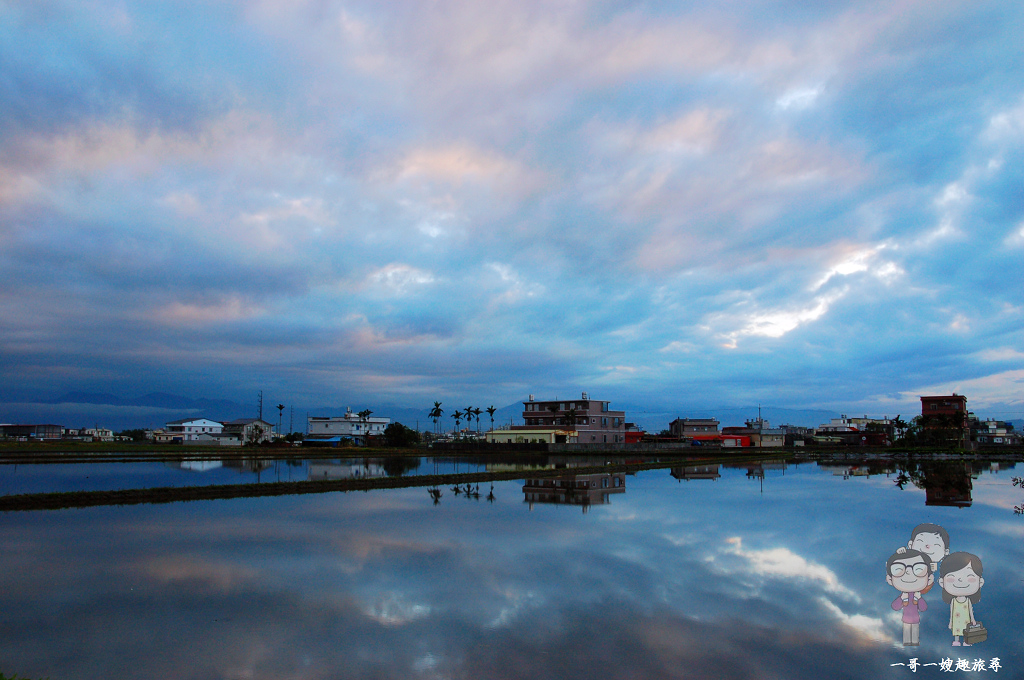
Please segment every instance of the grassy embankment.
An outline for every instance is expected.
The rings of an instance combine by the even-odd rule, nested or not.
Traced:
[[[647,463],[630,463],[568,468],[450,474],[333,480],[323,480],[187,487],[165,487],[108,491],[79,491],[12,495],[0,497],[0,511],[53,510],[113,505],[153,504],[187,501],[216,500],[239,498],[421,487],[425,488],[445,486],[452,484],[482,483],[539,477],[554,477],[619,472],[633,473],[651,469],[665,469],[681,465],[704,465],[725,462],[756,462],[765,456],[744,458],[730,457],[683,458]],[[778,459],[780,454],[774,451],[771,458]]]

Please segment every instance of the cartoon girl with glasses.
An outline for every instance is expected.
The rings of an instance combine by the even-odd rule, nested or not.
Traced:
[[[944,557],[941,566],[939,585],[943,591],[942,598],[951,607],[949,624],[953,637],[952,646],[961,646],[960,639],[968,625],[977,624],[972,606],[980,600],[980,588],[984,585],[982,561],[975,555],[964,552],[956,552]],[[965,639],[962,646],[970,646]]]

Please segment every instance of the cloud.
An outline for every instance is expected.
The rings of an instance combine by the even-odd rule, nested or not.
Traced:
[[[745,3],[727,12],[712,2],[624,7],[594,3],[357,2],[344,3],[15,4],[5,8],[0,34],[0,104],[0,312],[0,375],[38,395],[84,388],[110,392],[148,378],[152,389],[236,398],[267,380],[296,393],[354,384],[382,398],[413,401],[432,391],[506,402],[541,388],[594,380],[612,397],[700,387],[707,398],[745,401],[770,388],[776,400],[865,402],[921,385],[964,384],[991,399],[1014,385],[1012,373],[986,381],[979,366],[1019,343],[1019,283],[1010,275],[1024,241],[1020,148],[1024,140],[1024,85],[1017,62],[1021,8],[987,0],[971,6],[907,2],[885,5]],[[223,366],[249,367],[228,377]]]

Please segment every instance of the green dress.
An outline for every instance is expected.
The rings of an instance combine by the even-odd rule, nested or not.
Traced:
[[[951,603],[951,627],[953,636],[962,636],[966,627],[971,622],[970,609],[970,600],[966,598],[961,602],[958,598],[954,597]]]

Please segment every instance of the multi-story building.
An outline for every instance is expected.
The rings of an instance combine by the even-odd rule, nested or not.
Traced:
[[[1019,434],[1015,432],[1013,424],[996,420],[972,421],[972,440],[982,445],[1019,445],[1021,440]]]
[[[583,392],[580,399],[537,401],[531,394],[528,401],[523,402],[524,408],[522,415],[526,427],[557,428],[576,431],[576,443],[582,444],[601,443],[624,443],[626,430],[625,411],[610,410],[610,402],[590,399],[587,393]]]
[[[307,418],[307,439],[314,440],[326,440],[334,438],[350,439],[359,444],[365,444],[367,436],[383,436],[385,429],[390,423],[390,418],[370,416],[352,412],[351,408],[347,408],[344,416],[311,416]]]
[[[196,419],[182,419],[168,422],[164,428],[166,433],[172,441],[179,441],[183,442],[196,441],[199,435],[205,433],[218,433],[222,432],[224,425],[223,423],[204,418]]]
[[[955,416],[966,424],[967,416],[967,397],[953,393],[952,395],[946,396],[924,396],[920,397],[922,408],[922,417],[929,418],[936,416]]]
[[[967,397],[953,393],[953,395],[927,396],[920,397],[922,408],[922,420],[925,428],[931,430],[944,430],[948,428],[957,431],[957,437],[966,446],[970,441],[970,431],[968,423]]]

